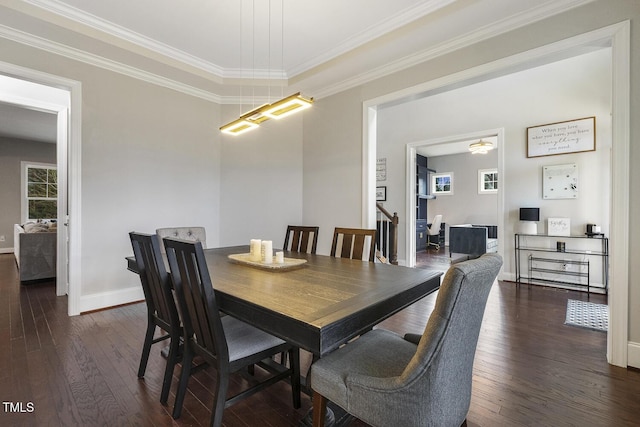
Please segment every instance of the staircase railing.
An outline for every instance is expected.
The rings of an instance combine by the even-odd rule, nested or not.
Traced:
[[[375,203],[378,210],[377,219],[377,237],[376,245],[379,259],[384,262],[388,261],[390,264],[397,265],[398,263],[397,257],[398,237],[398,225],[399,219],[396,212],[392,215],[379,203]]]

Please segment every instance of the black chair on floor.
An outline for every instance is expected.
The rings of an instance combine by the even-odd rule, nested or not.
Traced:
[[[283,379],[290,379],[294,408],[300,408],[300,381],[299,350],[280,339],[235,318],[229,315],[221,318],[201,242],[188,242],[165,237],[164,242],[174,286],[184,326],[184,349],[183,362],[173,415],[174,419],[180,416],[191,370],[191,366],[194,356],[199,356],[207,363],[216,368],[217,388],[214,393],[214,404],[211,417],[211,426],[221,426],[224,409]],[[271,373],[270,377],[227,399],[230,373],[238,372],[254,364],[262,367]],[[270,359],[273,355],[288,351],[291,369],[276,363]]]
[[[283,248],[286,251],[290,251],[314,254],[316,253],[319,227],[315,226],[296,226],[288,225]],[[288,245],[291,240],[291,246]]]
[[[179,353],[180,341],[183,333],[171,287],[170,277],[166,270],[164,262],[161,254],[158,236],[131,232],[130,237],[140,278],[146,301],[148,317],[148,322],[143,349],[138,371],[138,377],[143,378],[145,374],[151,346],[155,343],[170,339],[169,348],[160,400],[162,404],[167,404],[174,368],[180,357]],[[157,326],[167,333],[155,339],[154,337]]]

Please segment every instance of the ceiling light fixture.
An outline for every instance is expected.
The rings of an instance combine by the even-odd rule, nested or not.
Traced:
[[[494,149],[494,147],[492,143],[488,141],[483,141],[482,139],[477,142],[473,143],[469,145],[469,150],[470,150],[472,154],[487,154],[490,150]]]
[[[278,120],[308,108],[312,106],[313,98],[307,98],[303,96],[299,92],[288,97],[282,99],[270,105],[263,109],[262,113],[269,118]]]
[[[220,127],[221,132],[231,135],[239,135],[254,129],[258,128],[261,123],[270,119],[278,120],[309,108],[313,103],[313,98],[304,96],[299,92],[269,104],[265,104],[241,115],[239,118]],[[283,41],[284,37],[284,12],[281,22],[283,27],[281,45],[283,59],[284,53]],[[270,28],[271,10],[269,10],[269,30]],[[269,64],[272,57],[269,49]],[[284,69],[284,62],[282,68]]]

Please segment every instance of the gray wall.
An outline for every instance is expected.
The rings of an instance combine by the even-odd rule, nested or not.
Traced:
[[[21,161],[27,161],[56,164],[56,144],[47,143],[0,137],[0,235],[5,235],[5,241],[0,243],[0,252],[13,250],[13,225],[21,222]]]
[[[442,214],[446,227],[445,239],[448,243],[448,226],[460,224],[498,225],[498,194],[478,194],[478,169],[497,168],[497,150],[493,150],[485,155],[474,155],[470,153],[465,153],[432,157],[428,158],[428,166],[440,173],[452,172],[454,176],[454,190],[452,195],[440,195],[434,200],[428,201],[428,211],[429,221],[437,214]]]

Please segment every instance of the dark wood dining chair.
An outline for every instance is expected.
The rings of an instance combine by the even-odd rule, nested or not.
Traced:
[[[347,228],[335,227],[330,256],[338,256],[342,258],[359,259],[364,259],[373,262],[375,257],[376,229],[367,229]],[[368,255],[365,251],[368,245]],[[340,245],[340,253],[337,252]],[[367,238],[370,240],[367,245]],[[341,240],[341,247],[339,242]]]
[[[160,249],[159,239],[157,235],[151,235],[131,232],[130,237],[147,307],[147,328],[138,373],[139,379],[144,377],[151,347],[154,344],[169,339],[169,347],[160,400],[162,404],[167,404],[174,368],[180,359],[179,354],[180,340],[183,334],[176,305],[171,286],[170,277],[166,270]],[[154,339],[155,332],[158,327],[167,333]]]
[[[316,252],[319,228],[318,226],[296,226],[288,225],[283,247],[284,251],[291,251],[315,254]]]
[[[289,379],[292,391],[293,405],[296,409],[300,407],[300,381],[299,350],[278,338],[229,315],[221,317],[201,242],[191,242],[165,238],[164,243],[169,263],[169,268],[176,294],[184,326],[184,348],[183,363],[173,413],[174,420],[180,416],[194,357],[199,356],[208,364],[216,369],[216,387],[210,425],[217,427],[221,425],[224,409],[281,380]],[[252,365],[257,365],[268,371],[271,376],[257,383],[257,375],[246,380],[253,384],[248,388],[227,399],[230,375],[235,372],[239,372]],[[288,351],[291,368],[281,365],[270,359],[273,355]]]

